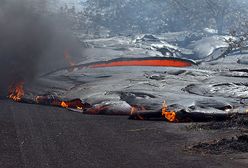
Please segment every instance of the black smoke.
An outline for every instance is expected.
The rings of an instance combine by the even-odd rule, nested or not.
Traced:
[[[5,96],[10,85],[16,82],[21,81],[28,83],[32,82],[38,75],[67,65],[63,55],[65,51],[70,52],[71,55],[76,56],[74,55],[81,56],[81,51],[79,45],[75,39],[71,36],[69,28],[65,27],[68,25],[66,21],[62,19],[59,15],[53,14],[49,14],[47,10],[41,8],[39,0],[34,1],[26,0],[0,0],[0,96]]]

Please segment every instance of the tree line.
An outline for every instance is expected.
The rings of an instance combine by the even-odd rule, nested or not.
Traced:
[[[82,11],[75,11],[75,8],[71,7],[62,7],[60,11],[74,19],[76,25],[76,28],[90,32],[98,32],[103,30],[108,31],[112,34],[126,34],[149,33],[174,32],[179,31],[197,31],[206,28],[216,29],[218,34],[224,34],[231,30],[239,31],[243,30],[242,27],[248,24],[246,20],[248,12],[248,2],[245,0],[85,0],[80,4],[84,7]]]

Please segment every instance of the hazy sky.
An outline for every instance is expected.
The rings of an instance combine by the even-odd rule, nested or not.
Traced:
[[[69,6],[67,7],[75,6],[76,10],[80,10],[81,8],[80,1],[81,1],[81,2],[85,0],[50,0],[48,2],[48,7],[50,8],[54,8],[58,9],[62,6],[65,6],[65,4]]]

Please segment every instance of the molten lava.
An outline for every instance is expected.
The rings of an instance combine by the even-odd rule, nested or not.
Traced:
[[[20,82],[13,84],[9,87],[8,94],[8,98],[9,98],[15,101],[21,101],[21,100],[24,95],[24,91],[23,87],[24,83],[25,82],[21,81]]]
[[[164,101],[163,104],[162,112],[162,116],[168,120],[168,121],[172,122],[176,122],[177,121],[176,114],[174,111],[168,111],[166,101]]]
[[[131,59],[129,58],[121,60],[120,59],[112,60],[104,62],[94,63],[96,64],[89,65],[89,67],[94,68],[108,67],[125,66],[148,66],[167,67],[186,67],[194,65],[192,64],[194,63],[187,60],[172,58],[163,58],[151,57],[149,58],[133,58]]]

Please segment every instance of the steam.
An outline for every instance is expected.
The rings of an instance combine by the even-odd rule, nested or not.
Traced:
[[[47,72],[67,65],[63,55],[65,50],[74,56],[81,56],[81,51],[79,45],[71,36],[68,29],[66,29],[67,22],[55,15],[44,14],[38,11],[46,11],[40,9],[40,6],[38,6],[39,0],[35,3],[27,0],[0,0],[1,5],[0,8],[0,96],[6,96],[8,88],[11,84],[19,81],[32,82],[38,74]]]

